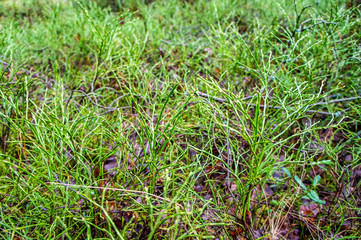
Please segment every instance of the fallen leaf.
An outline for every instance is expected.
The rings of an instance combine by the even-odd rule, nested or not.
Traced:
[[[114,176],[117,172],[116,168],[118,167],[117,161],[117,157],[114,155],[112,156],[111,156],[105,160],[103,165],[104,173],[108,173],[109,175]]]
[[[310,223],[315,223],[317,216],[319,212],[319,205],[316,203],[312,203],[305,205],[301,205],[300,208],[299,213],[301,216],[301,218]]]

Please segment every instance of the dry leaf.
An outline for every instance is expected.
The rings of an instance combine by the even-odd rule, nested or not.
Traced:
[[[315,223],[317,216],[319,212],[319,205],[316,203],[310,203],[312,204],[302,205],[300,207],[299,213],[304,220],[310,223]]]

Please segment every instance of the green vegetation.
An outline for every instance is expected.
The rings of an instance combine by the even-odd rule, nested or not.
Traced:
[[[0,183],[0,236],[4,239],[296,239],[358,239],[361,233],[361,32],[361,9],[359,0],[307,1],[262,0],[158,1],[123,0],[93,1],[4,0],[0,2],[0,120],[1,124]]]

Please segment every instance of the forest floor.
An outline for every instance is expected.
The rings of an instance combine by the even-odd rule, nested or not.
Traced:
[[[5,0],[0,2],[0,219],[0,235],[2,239],[325,239],[359,239],[361,234],[361,6],[359,0],[314,1],[252,0],[157,1],[123,0],[94,1],[80,0]]]

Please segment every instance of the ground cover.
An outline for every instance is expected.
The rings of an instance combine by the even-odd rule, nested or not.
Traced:
[[[0,130],[0,236],[5,239],[262,239],[358,239],[361,233],[361,69],[361,14],[360,1],[287,1],[277,0],[145,1],[129,0],[85,1],[5,0],[0,3]]]

